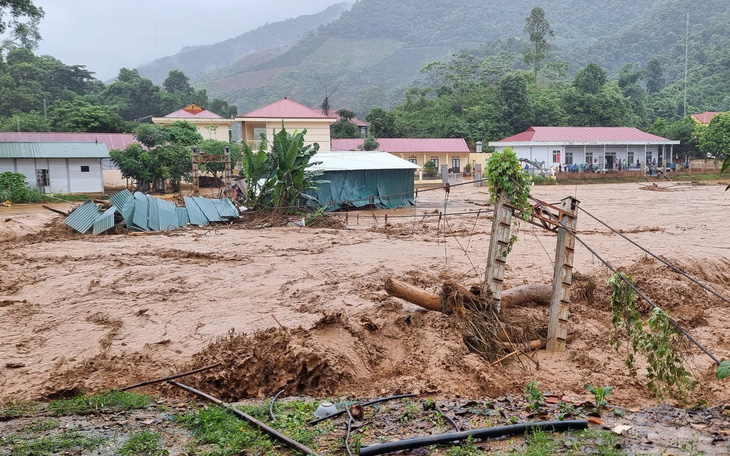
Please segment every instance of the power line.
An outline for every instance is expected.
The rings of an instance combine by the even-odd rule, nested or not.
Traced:
[[[673,270],[719,298],[724,301],[730,304],[730,300],[726,298],[714,290],[678,268],[672,264],[651,252],[628,237],[599,219],[587,211],[583,208],[579,206],[579,209],[602,225],[640,249]]]
[[[712,354],[712,353],[693,337],[663,310],[642,292],[630,281],[621,274],[617,276],[638,295],[653,307],[662,313],[667,318],[669,322],[706,354],[719,366],[720,360]],[[547,208],[543,202],[529,195],[528,198],[536,202],[560,226],[573,236],[579,242],[593,255],[610,270],[615,274],[619,273],[608,261],[603,258],[575,233],[575,231],[566,226],[562,221],[551,212]]]

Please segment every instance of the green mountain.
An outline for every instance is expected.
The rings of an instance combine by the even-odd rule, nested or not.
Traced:
[[[338,18],[342,13],[350,8],[352,4],[343,2],[332,6],[319,13],[311,15],[305,15],[290,19],[265,25],[236,37],[216,44],[185,47],[178,54],[158,59],[148,64],[138,67],[140,75],[159,84],[166,78],[170,70],[180,70],[190,77],[207,73],[232,64],[245,56],[258,53],[265,56],[270,55],[278,55],[287,48],[303,38],[307,33]]]
[[[455,4],[438,0],[359,0],[336,19],[315,29],[302,27],[298,35],[292,23],[277,29],[258,30],[238,38],[255,36],[271,44],[257,52],[221,51],[212,71],[201,71],[204,65],[192,62],[194,52],[207,53],[209,47],[195,48],[168,59],[190,58],[188,67],[173,67],[189,74],[195,86],[238,106],[241,113],[286,96],[311,106],[318,106],[329,93],[331,105],[352,107],[362,116],[374,106],[390,107],[401,101],[406,88],[427,79],[419,70],[435,60],[449,61],[453,54],[466,51],[479,56],[506,55],[514,68],[526,69],[520,55],[528,39],[523,30],[525,19],[536,4],[533,0],[462,0]],[[544,0],[540,3],[555,34],[554,48],[548,59],[567,63],[569,79],[590,62],[599,63],[612,78],[627,64],[633,64],[635,69],[645,69],[648,59],[657,58],[662,79],[661,86],[667,98],[665,111],[668,119],[676,114],[678,93],[683,92],[685,27],[689,12],[689,105],[696,110],[728,110],[730,106],[727,84],[730,46],[730,3],[725,0],[618,0],[599,2],[592,0]],[[162,79],[173,66],[166,66],[156,77]],[[304,35],[298,42],[291,37]],[[286,38],[275,37],[279,32]]]

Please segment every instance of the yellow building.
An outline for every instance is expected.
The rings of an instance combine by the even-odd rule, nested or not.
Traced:
[[[337,115],[325,115],[320,111],[315,110],[285,98],[250,112],[244,115],[236,117],[235,121],[241,123],[242,131],[242,140],[254,150],[258,149],[261,142],[261,134],[264,134],[267,141],[272,141],[274,133],[281,130],[283,124],[286,130],[290,132],[307,130],[305,137],[305,145],[310,145],[318,142],[320,151],[331,151],[330,136],[330,125],[337,121]]]
[[[168,125],[178,121],[186,121],[196,126],[199,133],[206,139],[213,139],[221,141],[230,142],[230,128],[235,120],[231,119],[226,119],[215,113],[207,110],[196,104],[191,104],[187,106],[163,117],[153,117],[153,123],[159,125]]]

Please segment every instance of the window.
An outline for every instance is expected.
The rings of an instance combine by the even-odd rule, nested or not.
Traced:
[[[552,153],[552,162],[555,163],[560,163],[561,153],[561,151],[559,150],[553,150]]]
[[[90,169],[88,165],[82,165],[80,168],[80,170],[81,172],[86,173],[90,172]]]
[[[574,164],[573,163],[573,152],[566,152],[565,155],[565,164],[570,165]]]
[[[410,156],[408,160],[410,162],[414,164],[418,165],[418,161],[417,157],[413,156]]]
[[[652,156],[652,152],[651,151],[647,151],[646,154],[646,161],[647,163],[651,163],[653,158]]]
[[[266,128],[254,128],[254,134],[252,139],[254,144],[254,147],[258,149],[260,146],[262,141],[261,137],[262,133],[266,137]]]
[[[586,152],[585,161],[586,164],[588,165],[592,165],[593,163],[593,153],[591,152]]]
[[[457,173],[461,172],[460,171],[460,158],[452,158],[452,172]]]
[[[50,185],[49,173],[48,169],[36,169],[36,182],[38,187],[45,187]]]
[[[439,161],[438,157],[431,157],[431,159],[430,159],[434,164],[436,169],[439,169]]]
[[[634,153],[633,151],[629,151],[627,155],[627,161],[629,165],[633,165],[634,163]]]

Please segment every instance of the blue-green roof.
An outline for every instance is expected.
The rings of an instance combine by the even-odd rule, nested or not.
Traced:
[[[66,142],[0,142],[0,158],[18,158],[22,159],[27,158],[110,158],[106,145],[102,143]]]

